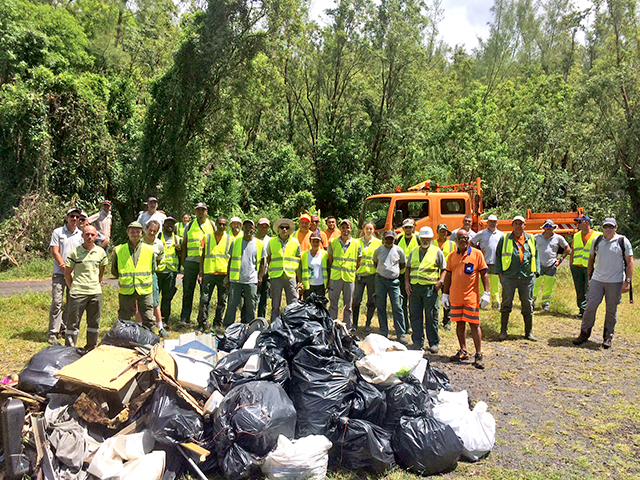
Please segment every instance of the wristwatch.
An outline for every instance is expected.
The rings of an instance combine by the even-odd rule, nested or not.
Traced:
[[[625,282],[630,283],[631,283],[631,278],[627,278],[626,277]]]

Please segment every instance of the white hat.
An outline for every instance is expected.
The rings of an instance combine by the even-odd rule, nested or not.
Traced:
[[[492,214],[488,216],[487,221],[497,221],[498,219],[496,215]]]
[[[419,233],[419,237],[422,238],[434,238],[434,234],[431,228],[427,226],[420,228]]]
[[[288,226],[290,231],[294,230],[294,225],[293,221],[287,218],[281,218],[274,223],[274,230],[277,232],[281,224],[282,225],[286,225]]]
[[[518,215],[514,217],[513,216],[512,223],[518,220],[519,220],[524,223],[526,223],[526,222],[523,216],[519,215]]]
[[[242,223],[241,217],[235,216],[229,220],[229,223],[233,223],[235,222]]]

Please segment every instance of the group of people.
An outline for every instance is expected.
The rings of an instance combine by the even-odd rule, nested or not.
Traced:
[[[119,285],[119,318],[125,320],[135,317],[149,328],[157,327],[160,336],[168,336],[164,324],[170,316],[178,272],[183,268],[181,324],[190,325],[196,285],[201,286],[196,325],[202,331],[234,324],[239,309],[242,323],[266,315],[267,300],[271,298],[271,320],[280,315],[283,293],[287,304],[314,294],[328,297],[330,317],[338,319],[340,298],[343,302],[342,319],[348,328],[357,328],[361,304],[367,291],[365,331],[370,331],[372,318],[377,311],[381,335],[388,336],[387,297],[390,303],[397,340],[413,349],[427,348],[431,353],[439,352],[439,294],[443,308],[443,328],[448,329],[454,320],[460,349],[450,360],[461,361],[468,359],[465,325],[469,324],[475,350],[473,366],[484,368],[479,311],[491,304],[502,313],[499,340],[506,340],[515,291],[519,295],[527,340],[536,341],[532,331],[534,303],[540,299],[542,310],[549,310],[558,265],[569,255],[582,325],[576,345],[588,340],[599,304],[606,298],[607,310],[602,347],[610,348],[621,293],[628,291],[633,273],[633,254],[628,239],[616,234],[617,222],[610,218],[603,220],[604,235],[591,229],[591,220],[586,214],[576,219],[579,229],[571,247],[563,237],[553,232],[558,227],[550,219],[543,224],[543,232],[534,236],[525,232],[526,220],[520,216],[512,218],[512,231],[506,234],[497,230],[498,217],[489,215],[485,231],[473,232],[471,216],[465,216],[461,227],[450,232],[446,224],[438,225],[435,234],[429,226],[417,231],[413,218],[403,220],[401,234],[388,229],[378,239],[373,221],[361,226],[362,236],[354,239],[352,221],[327,217],[327,230],[321,231],[318,215],[301,214],[296,230],[293,220],[282,218],[273,223],[274,236],[270,236],[271,221],[263,217],[256,222],[238,217],[209,219],[207,204],[197,203],[193,220],[185,214],[180,222],[158,210],[157,198],[149,197],[146,210],[127,227],[128,242],[115,248],[111,271]],[[101,211],[91,217],[72,207],[67,213],[65,225],[55,230],[50,243],[54,264],[49,340],[53,344],[62,334],[67,345],[75,345],[82,313],[87,310],[87,348],[95,347],[100,318],[102,278],[107,261],[111,222],[110,203],[106,200]],[[210,323],[210,305],[216,290],[215,312]],[[68,295],[64,316],[61,309],[65,287]]]

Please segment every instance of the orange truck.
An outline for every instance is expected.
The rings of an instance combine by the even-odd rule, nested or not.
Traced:
[[[377,235],[384,230],[400,231],[403,220],[410,217],[416,221],[416,231],[425,226],[430,226],[436,234],[437,225],[445,223],[450,230],[460,227],[465,215],[473,215],[473,230],[477,232],[487,227],[487,220],[481,218],[483,212],[481,179],[477,178],[475,182],[449,185],[432,185],[430,180],[425,181],[411,187],[406,191],[401,191],[399,186],[394,193],[372,195],[364,200],[358,223],[360,230],[366,221],[374,221]],[[555,212],[533,213],[529,208],[523,217],[527,220],[525,230],[529,233],[538,233],[542,231],[541,227],[545,220],[551,219],[559,226],[555,233],[562,235],[572,235],[578,230],[574,219],[583,214],[582,207],[575,212]],[[504,232],[511,232],[511,219],[498,220],[498,229]]]

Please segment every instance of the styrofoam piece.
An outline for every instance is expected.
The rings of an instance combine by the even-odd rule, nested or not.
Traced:
[[[175,351],[169,353],[175,360],[177,367],[177,382],[184,387],[208,396],[212,393],[208,388],[210,374],[214,367],[211,363],[204,359],[195,357],[185,354],[179,353]]]
[[[428,364],[428,360],[423,357],[416,366],[416,367],[411,370],[411,374],[417,378],[421,383],[423,382],[426,371]]]
[[[165,351],[170,352],[172,351],[179,346],[179,339],[168,339],[168,338],[163,340],[163,347]]]
[[[204,410],[205,414],[214,414],[217,409],[224,398],[223,394],[216,389],[211,395],[207,401],[204,406]]]
[[[190,332],[183,334],[182,333],[179,337],[179,345],[183,345],[192,341],[196,340],[196,338],[197,332],[193,331],[195,332]]]
[[[251,333],[251,334],[245,342],[242,347],[242,349],[254,349],[258,337],[262,332],[259,330],[257,330]]]
[[[421,351],[406,351],[392,351],[367,355],[356,362],[356,366],[366,381],[373,384],[390,385],[401,382],[395,374],[404,369],[413,370],[421,360],[423,355]]]
[[[246,362],[242,370],[246,372],[255,373],[259,371],[260,365],[260,357],[258,354],[254,354],[249,357]]]

